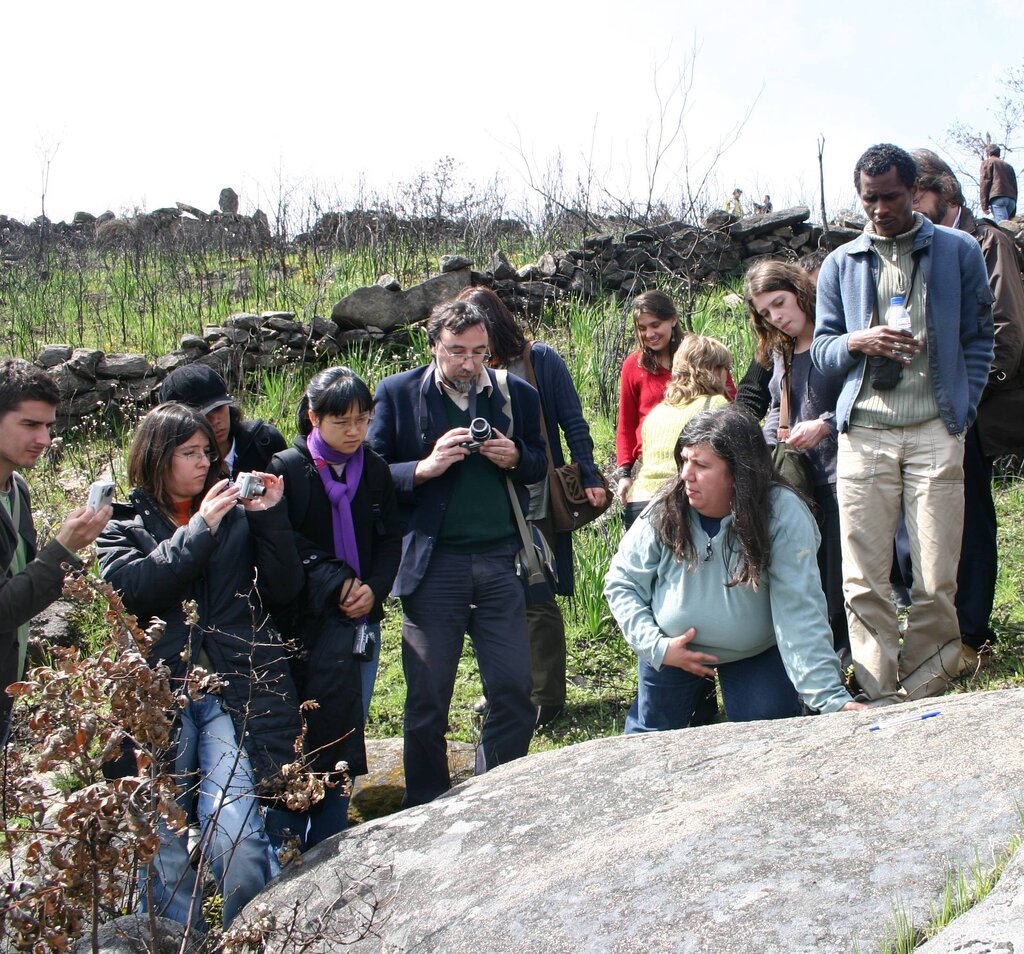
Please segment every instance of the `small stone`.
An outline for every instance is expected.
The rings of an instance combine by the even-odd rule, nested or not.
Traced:
[[[248,313],[240,313],[228,317],[223,324],[230,328],[238,328],[250,331],[254,331],[258,329],[262,323],[263,318],[254,314]]]
[[[395,277],[389,274],[384,274],[378,278],[376,284],[388,291],[401,291],[401,284]]]
[[[470,268],[474,263],[472,259],[459,255],[444,255],[440,261],[440,272],[445,273],[455,271],[465,268]]]
[[[118,378],[142,378],[151,372],[151,367],[144,355],[129,353],[114,353],[104,355],[98,365],[97,372],[99,377]]]
[[[208,346],[205,340],[201,337],[190,334],[185,334],[180,338],[179,347],[183,350],[192,350],[209,351]]]
[[[232,215],[238,214],[239,208],[239,198],[236,192],[232,188],[228,187],[221,190],[219,197],[218,203],[220,211],[225,214]]]
[[[68,360],[71,358],[73,350],[71,346],[66,344],[52,344],[43,346],[36,361],[37,364],[44,368],[51,368]]]

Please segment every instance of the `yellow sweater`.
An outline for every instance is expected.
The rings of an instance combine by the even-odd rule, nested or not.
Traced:
[[[640,470],[628,494],[628,500],[640,502],[650,500],[677,471],[674,458],[675,445],[683,428],[697,414],[729,403],[728,399],[721,395],[710,396],[703,395],[681,405],[671,405],[661,402],[648,413],[643,422],[641,430],[641,442],[642,456]]]

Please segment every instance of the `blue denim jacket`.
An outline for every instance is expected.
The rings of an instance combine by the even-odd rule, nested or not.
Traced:
[[[939,415],[950,434],[961,434],[973,423],[993,358],[992,296],[983,257],[977,241],[967,234],[936,225],[924,218],[914,240],[913,255],[919,260],[924,292],[929,372]],[[876,299],[877,257],[872,250],[870,236],[866,234],[832,252],[822,266],[817,285],[816,327],[810,353],[815,367],[825,375],[845,377],[835,414],[840,432],[848,430],[851,411],[863,379],[867,356],[849,351],[848,341],[850,333],[870,326]]]

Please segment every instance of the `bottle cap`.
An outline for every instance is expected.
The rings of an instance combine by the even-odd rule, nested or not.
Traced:
[[[890,305],[899,305],[901,306],[905,304],[905,296],[893,296],[890,301]]]

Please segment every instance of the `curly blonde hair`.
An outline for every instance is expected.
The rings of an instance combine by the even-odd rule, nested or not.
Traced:
[[[677,406],[702,396],[727,395],[726,385],[718,373],[719,369],[732,370],[732,357],[730,351],[722,342],[715,338],[688,333],[683,339],[673,357],[670,380],[664,392],[663,402],[669,405]]]

